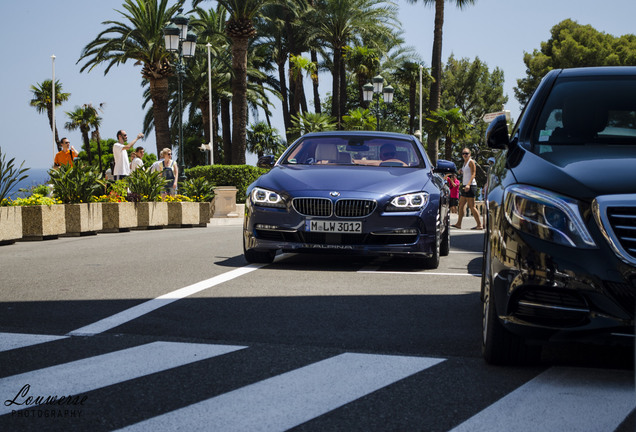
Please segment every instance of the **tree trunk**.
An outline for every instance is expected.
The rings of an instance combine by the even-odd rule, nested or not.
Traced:
[[[342,117],[346,114],[347,94],[347,87],[345,63],[344,61],[340,61],[340,93],[341,91],[340,98],[340,105],[338,123],[338,129],[342,131]]]
[[[153,104],[153,112],[156,144],[157,156],[165,148],[172,148],[170,133],[168,109],[169,101],[168,78],[164,77],[162,78],[149,78],[150,93]]]
[[[291,120],[289,110],[288,99],[288,95],[285,70],[285,62],[283,61],[282,63],[278,63],[278,67],[280,86],[282,101],[283,116],[285,131],[286,138],[289,142],[290,136],[287,135],[287,131],[291,126]]]
[[[431,74],[433,78],[430,89],[429,108],[429,112],[435,111],[440,108],[441,90],[441,64],[442,42],[442,34],[444,18],[444,0],[436,0],[435,5],[434,36],[431,69]],[[438,141],[437,137],[433,137],[429,134],[427,141],[428,148],[427,150],[430,160],[435,164],[438,157]]]
[[[230,101],[226,99],[221,99],[221,117],[223,140],[223,148],[224,156],[223,160],[224,164],[229,165],[231,164],[232,145],[231,132],[231,124],[230,105]]]
[[[451,138],[448,134],[445,139],[445,159],[451,162],[452,158],[453,143]]]
[[[318,75],[316,72],[316,79],[312,80],[313,86],[314,108],[316,114],[321,114],[321,104],[319,90],[319,82]],[[311,61],[318,67],[318,62],[317,53],[315,50],[311,50]]]
[[[342,58],[342,53],[340,47],[334,48],[333,60],[332,83],[332,101],[331,114],[336,120],[338,124],[338,129],[340,129],[340,65]]]
[[[92,162],[92,153],[90,147],[90,141],[88,133],[89,132],[89,128],[85,128],[81,130],[82,137],[86,151],[89,164],[93,163]]]
[[[232,37],[232,68],[234,75],[232,82],[232,150],[231,163],[234,165],[245,165],[246,141],[247,115],[247,103],[246,99],[247,91],[247,52],[249,37]]]

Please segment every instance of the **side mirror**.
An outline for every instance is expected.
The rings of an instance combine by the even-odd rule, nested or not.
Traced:
[[[272,168],[274,165],[276,160],[274,155],[267,155],[259,158],[256,165],[260,168]]]
[[[445,174],[449,174],[454,173],[457,171],[455,163],[447,160],[439,159],[436,166],[433,171],[436,173]]]
[[[510,141],[508,133],[508,126],[507,121],[505,115],[500,115],[492,121],[487,129],[486,134],[486,141],[487,145],[491,148],[500,149],[505,149],[510,145]]]

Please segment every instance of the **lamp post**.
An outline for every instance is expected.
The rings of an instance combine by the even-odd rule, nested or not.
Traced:
[[[392,103],[394,91],[393,87],[389,85],[385,87],[383,86],[384,82],[384,78],[380,75],[376,75],[372,80],[373,84],[369,83],[363,86],[363,101],[371,103],[372,99],[373,101],[374,94],[378,94],[382,93],[383,99],[386,105]],[[377,109],[377,130],[380,131],[380,96],[377,99],[376,111]]]
[[[183,111],[183,81],[186,71],[185,65],[183,61],[184,57],[189,58],[194,56],[196,46],[197,36],[194,32],[188,32],[188,26],[189,18],[182,14],[183,9],[179,9],[179,13],[172,19],[170,24],[164,28],[165,45],[167,50],[178,55],[178,61],[175,67],[178,78],[178,146],[179,158],[178,162],[179,172],[179,181],[185,181],[185,169],[183,149],[184,148],[183,137],[182,119]]]

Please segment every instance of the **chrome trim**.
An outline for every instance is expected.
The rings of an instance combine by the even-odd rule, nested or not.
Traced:
[[[334,211],[335,217],[346,218],[359,218],[366,217],[373,213],[377,207],[377,203],[375,200],[361,199],[338,199],[335,204]]]
[[[630,248],[626,249],[621,243],[621,239],[616,234],[609,220],[608,209],[615,207],[630,207],[634,209],[634,215],[622,215],[632,219],[636,214],[636,194],[622,194],[618,195],[607,195],[597,197],[592,203],[592,214],[603,235],[616,255],[624,262],[633,266],[636,266],[636,250]],[[631,226],[625,226],[617,225],[616,229],[625,229],[632,230],[636,228]],[[630,237],[622,237],[623,240],[628,240]]]
[[[557,310],[573,312],[589,312],[589,309],[585,309],[568,307],[563,306],[547,305],[523,300],[518,302],[519,305],[544,309]]]
[[[330,217],[333,213],[333,204],[332,200],[328,198],[310,197],[298,197],[292,199],[292,206],[296,212],[304,216],[323,217]]]

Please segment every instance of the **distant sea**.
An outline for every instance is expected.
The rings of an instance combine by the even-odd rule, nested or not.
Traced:
[[[48,168],[31,168],[25,172],[28,177],[14,185],[9,195],[13,199],[19,197],[23,197],[28,195],[27,193],[23,193],[19,192],[19,189],[30,189],[31,187],[47,183],[49,181]]]

